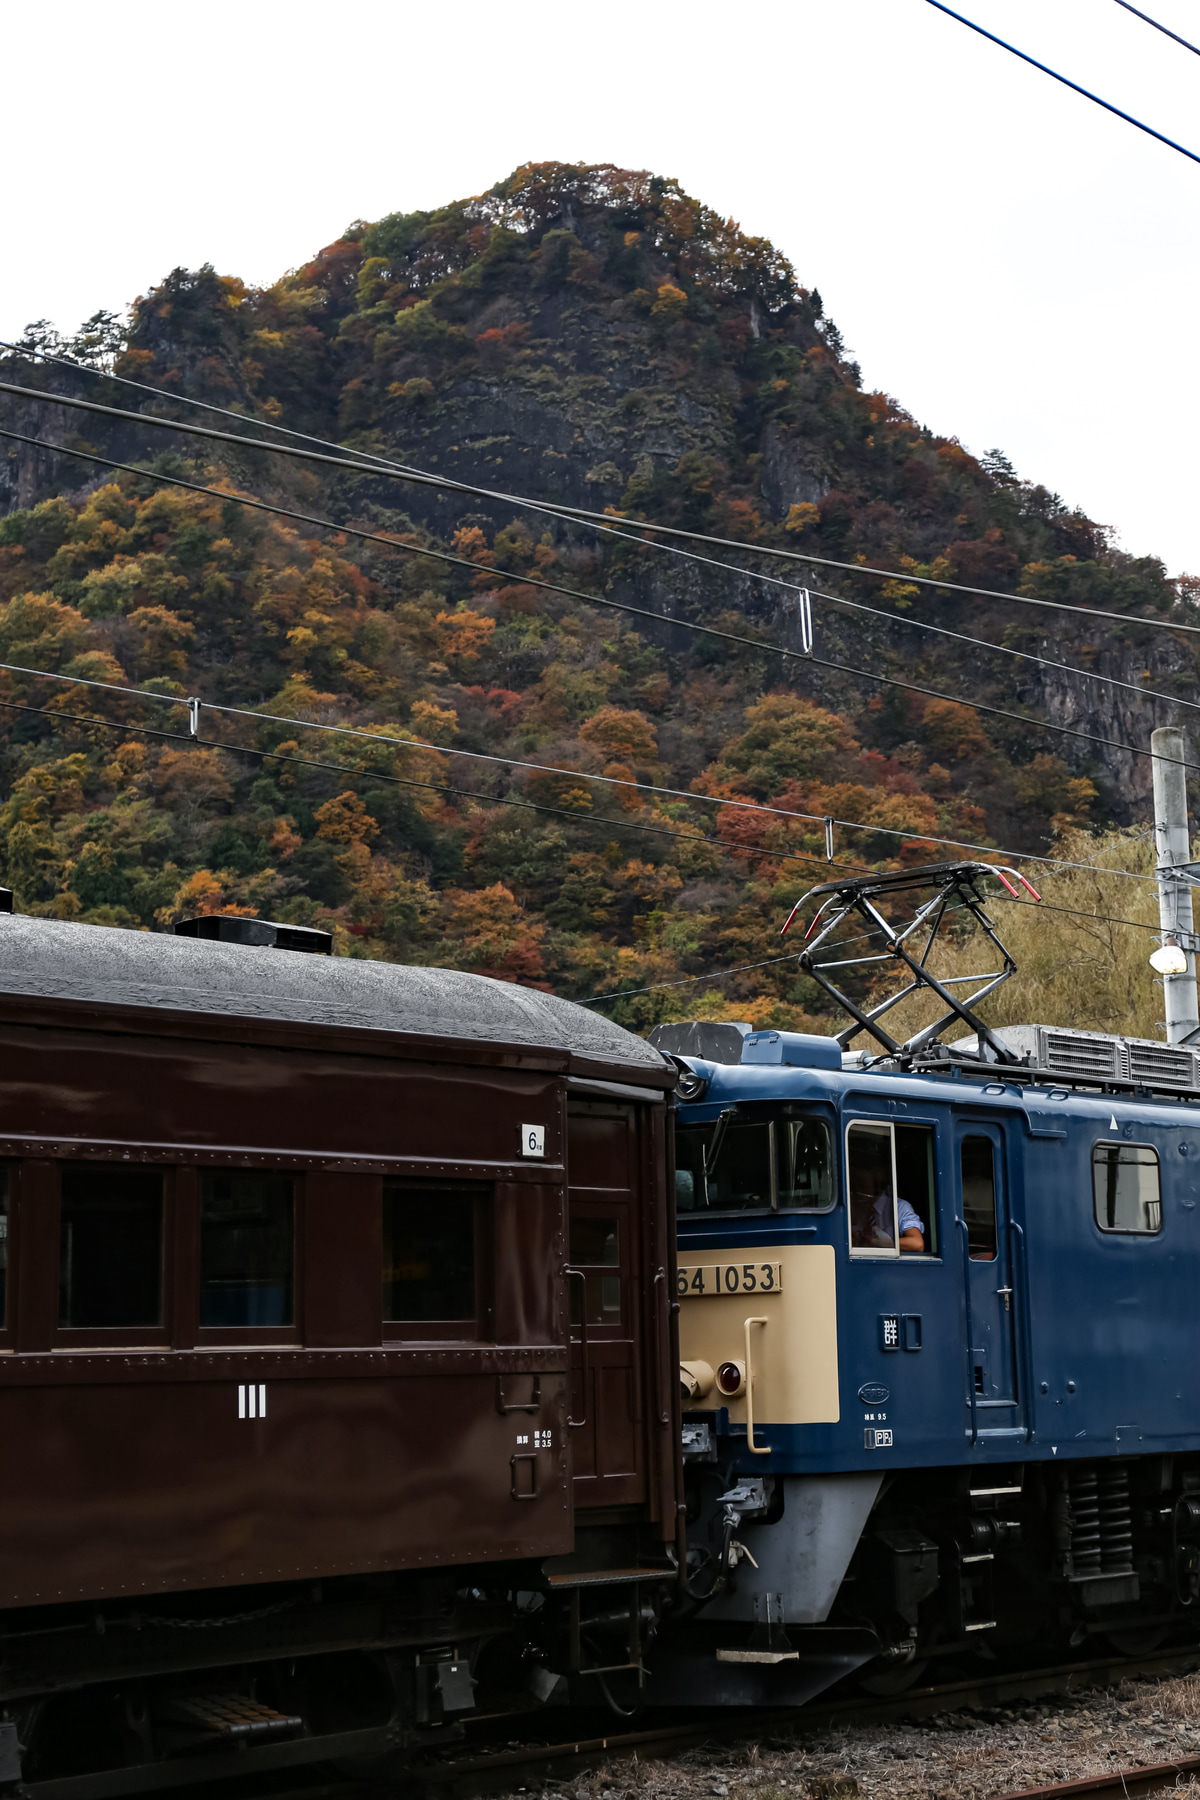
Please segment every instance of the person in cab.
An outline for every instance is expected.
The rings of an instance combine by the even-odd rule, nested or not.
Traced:
[[[882,1159],[863,1154],[861,1149],[851,1159],[850,1184],[851,1246],[862,1249],[893,1249],[896,1242],[894,1232],[898,1228],[900,1253],[924,1252],[925,1247],[924,1225],[911,1204],[903,1198],[893,1199],[890,1166]]]

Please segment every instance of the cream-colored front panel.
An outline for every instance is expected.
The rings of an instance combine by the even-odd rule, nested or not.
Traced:
[[[680,1251],[680,1350],[682,1362],[705,1362],[715,1371],[724,1361],[746,1361],[746,1319],[766,1319],[750,1331],[753,1378],[753,1413],[756,1427],[778,1424],[837,1423],[840,1414],[837,1352],[836,1259],[833,1245],[755,1245],[750,1262],[745,1246],[699,1252]],[[718,1293],[709,1279],[704,1293],[694,1291],[689,1280],[696,1270],[733,1267],[778,1269],[775,1288],[766,1287],[760,1272],[753,1290]],[[746,1395],[727,1400],[714,1387],[707,1397],[694,1400],[693,1410],[711,1410],[727,1404],[731,1423],[746,1423]]]

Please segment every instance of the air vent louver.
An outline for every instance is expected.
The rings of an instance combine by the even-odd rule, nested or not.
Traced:
[[[1090,1077],[1102,1082],[1119,1080],[1122,1074],[1120,1058],[1121,1044],[1118,1039],[1061,1031],[1046,1030],[1043,1034],[1042,1057],[1043,1066],[1053,1072],[1080,1077]]]
[[[1185,1049],[1130,1041],[1128,1046],[1130,1062],[1130,1079],[1137,1083],[1152,1086],[1157,1084],[1188,1087],[1195,1086],[1195,1068],[1192,1053]]]

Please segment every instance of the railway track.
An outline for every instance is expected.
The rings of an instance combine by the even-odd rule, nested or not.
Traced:
[[[465,1749],[414,1765],[412,1778],[428,1795],[463,1800],[475,1794],[522,1785],[522,1775],[535,1782],[564,1777],[596,1761],[635,1756],[643,1760],[665,1756],[706,1743],[719,1744],[746,1738],[797,1736],[827,1730],[832,1726],[930,1718],[967,1709],[986,1710],[1021,1701],[1115,1686],[1123,1680],[1181,1676],[1200,1669],[1200,1648],[1132,1657],[1115,1655],[1034,1669],[998,1672],[959,1681],[912,1688],[901,1695],[879,1700],[856,1695],[816,1701],[802,1708],[738,1710],[715,1718],[709,1712],[699,1721],[675,1719],[645,1727],[564,1737],[550,1744],[506,1744],[496,1749]],[[1033,1795],[1073,1800],[1089,1789],[1087,1781],[1004,1796],[1006,1800],[1027,1800]],[[1161,1765],[1163,1771],[1200,1770],[1200,1757]],[[1165,1775],[1159,1783],[1136,1789],[1147,1794],[1175,1783]],[[1096,1794],[1110,1792],[1105,1781],[1095,1787]],[[1120,1792],[1121,1775],[1111,1777]]]
[[[532,1792],[583,1771],[629,1757],[648,1762],[699,1747],[819,1736],[834,1728],[931,1719],[968,1710],[985,1712],[1050,1696],[1070,1697],[1135,1679],[1169,1679],[1200,1670],[1199,1644],[1136,1657],[1113,1654],[1064,1664],[997,1672],[914,1688],[888,1699],[853,1695],[815,1701],[802,1708],[732,1710],[695,1719],[679,1716],[630,1729],[598,1729],[597,1714],[568,1716],[577,1731],[546,1741],[487,1743],[488,1731],[513,1731],[513,1715],[474,1721],[466,1742],[437,1755],[420,1757],[406,1772],[402,1784],[408,1800],[473,1800],[476,1795],[527,1788]],[[310,1781],[248,1777],[175,1789],[181,1800],[396,1800],[397,1777],[347,1779],[316,1768]],[[1200,1755],[1040,1787],[996,1790],[996,1800],[1138,1800],[1200,1775]],[[53,1782],[31,1783],[22,1800],[52,1800]],[[535,1716],[543,1732],[550,1721],[544,1713]]]
[[[1032,1788],[1004,1792],[996,1796],[996,1800],[1094,1800],[1106,1800],[1110,1796],[1121,1796],[1123,1800],[1141,1800],[1145,1797],[1175,1788],[1181,1781],[1200,1776],[1200,1757],[1189,1757],[1163,1763],[1124,1769],[1101,1777],[1088,1777]]]

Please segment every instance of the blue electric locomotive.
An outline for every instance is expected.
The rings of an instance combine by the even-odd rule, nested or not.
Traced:
[[[881,1057],[844,1052],[842,1040],[713,1024],[660,1027],[651,1038],[681,1064],[676,1137],[680,1324],[692,1614],[651,1689],[657,1699],[698,1703],[802,1700],[855,1668],[874,1692],[898,1691],[936,1659],[1036,1640],[1068,1647],[1098,1634],[1128,1651],[1151,1647],[1200,1600],[1200,1396],[1196,1374],[1196,1288],[1200,1257],[1200,1061],[1190,1049],[1043,1026],[992,1031],[942,987],[950,1014],[974,1025],[974,1035],[944,1047],[926,1030],[915,1047],[888,1040],[875,1010],[850,1009],[881,1044]],[[943,871],[938,895],[977,908],[982,870]],[[878,882],[864,900],[914,969],[905,934],[883,920]],[[863,913],[864,883],[840,898]]]

